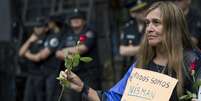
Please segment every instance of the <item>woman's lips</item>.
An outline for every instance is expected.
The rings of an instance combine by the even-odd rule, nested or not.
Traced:
[[[156,35],[148,35],[147,39],[148,37],[148,40],[151,40],[157,37]]]

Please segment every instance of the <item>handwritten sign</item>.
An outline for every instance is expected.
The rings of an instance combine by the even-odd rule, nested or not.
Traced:
[[[176,85],[178,80],[176,80],[176,79],[163,74],[152,71],[136,68],[134,68],[127,82],[127,84],[122,98],[121,101],[162,101],[169,101],[171,95]]]

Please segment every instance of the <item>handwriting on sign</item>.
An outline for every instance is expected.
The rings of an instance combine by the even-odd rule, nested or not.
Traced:
[[[166,75],[155,72],[152,71],[135,68],[134,68],[127,82],[126,88],[125,90],[122,98],[121,101],[161,101],[159,100],[163,99],[163,101],[169,101],[169,99],[175,86],[176,86],[177,80],[173,78]]]
[[[148,83],[155,85],[153,86],[165,87],[163,88],[168,88],[170,83],[169,81],[166,81],[156,78],[145,75],[143,75],[137,72],[135,72],[132,77],[134,77],[134,78],[143,82],[150,82]]]

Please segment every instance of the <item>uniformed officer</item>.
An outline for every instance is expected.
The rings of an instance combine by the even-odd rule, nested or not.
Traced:
[[[56,59],[54,53],[59,44],[59,40],[58,37],[53,34],[50,33],[50,30],[47,25],[47,20],[44,18],[38,18],[36,24],[37,24],[34,28],[34,32],[32,33],[30,37],[22,46],[19,51],[19,55],[24,58],[28,60],[28,64],[27,68],[29,68],[29,76],[28,74],[25,90],[24,101],[56,101],[58,96],[59,95],[55,95],[56,93],[56,78],[58,74],[59,68],[58,70],[59,61],[56,61]]]
[[[60,20],[58,15],[50,15],[47,22],[48,31],[47,36],[44,43],[44,48],[48,48],[50,50],[50,54],[47,55],[45,60],[44,61],[42,70],[44,74],[45,96],[45,101],[57,101],[60,93],[58,87],[59,89],[59,84],[58,80],[54,79],[58,76],[58,73],[60,69],[60,60],[56,58],[56,52],[61,42],[61,29],[59,23],[60,25]]]
[[[78,9],[74,9],[68,20],[68,24],[70,28],[65,30],[64,32],[61,48],[58,52],[57,50],[57,57],[63,61],[65,56],[66,49],[68,53],[69,54],[80,53],[82,57],[86,57],[85,56],[94,58],[93,59],[93,61],[89,63],[86,63],[80,62],[79,66],[74,69],[73,71],[77,73],[81,78],[83,80],[87,83],[95,88],[100,88],[100,81],[101,71],[98,66],[97,58],[96,43],[96,36],[93,30],[89,27],[88,27],[86,23],[85,12],[82,11]],[[65,96],[67,101],[80,101],[80,97],[77,96],[75,92],[71,92],[69,91],[68,95]],[[77,45],[77,43],[79,40],[81,44]]]
[[[123,67],[129,67],[135,60],[135,56],[137,53],[139,48],[139,44],[141,40],[142,35],[143,36],[145,24],[144,21],[144,15],[146,8],[150,5],[151,1],[149,0],[138,0],[128,1],[126,0],[125,6],[127,7],[129,11],[130,17],[129,21],[125,24],[121,30],[120,41],[120,45],[119,49],[120,55],[124,57],[123,60]],[[127,71],[127,69],[125,68],[123,68],[123,71]],[[123,73],[124,75],[124,72]]]
[[[191,5],[191,0],[175,0],[175,4],[181,8],[186,16],[188,27],[191,34],[192,35],[191,38],[196,45],[201,49],[201,17],[198,12],[198,11],[192,8]]]

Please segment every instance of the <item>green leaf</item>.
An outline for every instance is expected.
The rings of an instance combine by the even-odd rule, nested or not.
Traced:
[[[187,92],[187,95],[185,99],[186,100],[188,100],[194,98],[195,94],[190,92],[190,91],[187,90],[186,94]]]
[[[198,80],[194,83],[192,88],[195,90],[196,90],[200,87],[198,86],[201,86],[201,80]]]
[[[60,84],[65,87],[69,87],[70,85],[69,81],[67,80],[60,80]]]
[[[185,99],[189,96],[188,95],[184,95],[180,97],[179,96],[179,100],[187,100]]]
[[[60,75],[60,76],[55,79],[59,80],[65,80],[65,78]]]
[[[65,63],[64,63],[66,68],[68,69],[72,68],[73,60],[70,58],[65,58]]]
[[[197,98],[197,95],[193,93],[192,96],[192,98]]]
[[[90,57],[81,57],[80,60],[86,63],[91,62],[93,59]]]
[[[73,59],[73,68],[78,66],[79,65],[80,55],[78,54],[74,54]]]
[[[64,78],[60,77],[55,78],[58,80],[62,80]]]
[[[190,96],[186,96],[188,97],[184,100],[189,100],[193,98]]]
[[[191,95],[192,93],[191,92],[187,90],[187,95]]]
[[[55,79],[59,80],[61,85],[65,87],[69,87],[69,81],[64,79],[63,77],[58,77]]]

